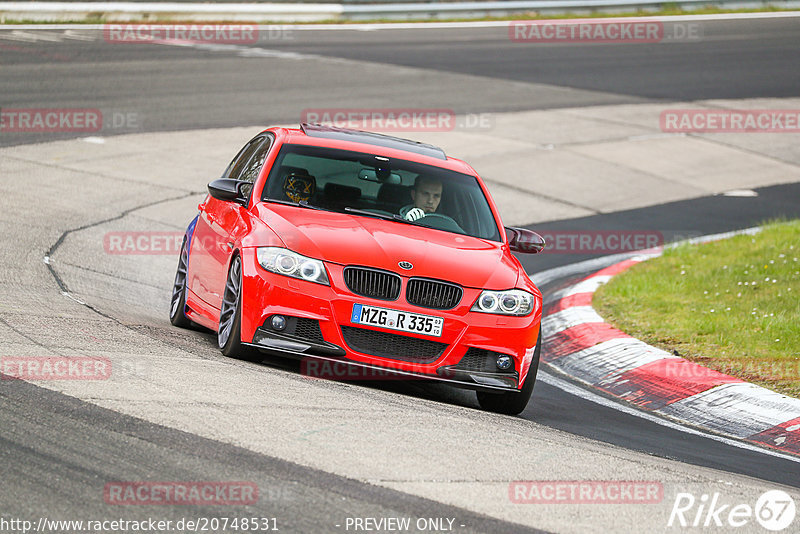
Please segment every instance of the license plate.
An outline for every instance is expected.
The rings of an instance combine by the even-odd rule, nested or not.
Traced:
[[[443,318],[383,308],[358,304],[354,304],[351,316],[351,323],[367,325],[438,337],[442,335]]]

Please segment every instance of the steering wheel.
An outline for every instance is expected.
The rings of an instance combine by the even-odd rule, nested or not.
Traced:
[[[455,220],[448,216],[440,213],[438,213],[432,212],[434,213],[426,213],[423,218],[434,218],[434,219],[438,218],[446,220],[455,223]]]
[[[458,224],[455,220],[448,216],[440,213],[426,213],[423,217],[417,220],[416,222],[433,228],[464,233],[463,229]],[[433,223],[431,224],[425,224],[427,223]]]

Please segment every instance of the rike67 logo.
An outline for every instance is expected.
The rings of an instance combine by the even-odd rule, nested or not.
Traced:
[[[792,525],[796,514],[796,505],[791,496],[782,490],[771,490],[762,494],[757,500],[754,506],[744,503],[735,503],[725,502],[717,491],[713,495],[703,494],[697,499],[692,493],[679,492],[676,496],[668,521],[668,527],[698,527],[706,530],[711,527],[736,528],[752,524],[754,520],[763,528],[775,532],[781,531]]]

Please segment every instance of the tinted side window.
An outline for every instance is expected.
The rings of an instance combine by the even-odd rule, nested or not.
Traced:
[[[225,178],[238,179],[250,158],[264,140],[264,137],[258,136],[250,141],[245,145],[231,162],[224,172],[222,177]]]
[[[262,139],[263,143],[256,150],[254,154],[246,165],[242,169],[241,174],[238,179],[250,182],[252,183],[257,178],[272,145],[272,137],[267,137]]]

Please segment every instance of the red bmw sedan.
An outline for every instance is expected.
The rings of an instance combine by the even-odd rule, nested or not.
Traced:
[[[400,378],[436,380],[475,390],[482,408],[506,414],[519,414],[528,403],[535,382],[541,347],[542,295],[511,252],[538,252],[545,246],[542,238],[529,230],[504,227],[486,187],[472,167],[434,146],[379,134],[303,123],[299,129],[269,128],[248,142],[230,163],[221,178],[208,184],[209,193],[185,233],[171,300],[170,320],[181,328],[195,323],[217,332],[218,345],[225,355],[245,359],[263,358],[262,353],[312,359],[364,370],[379,370]]]

